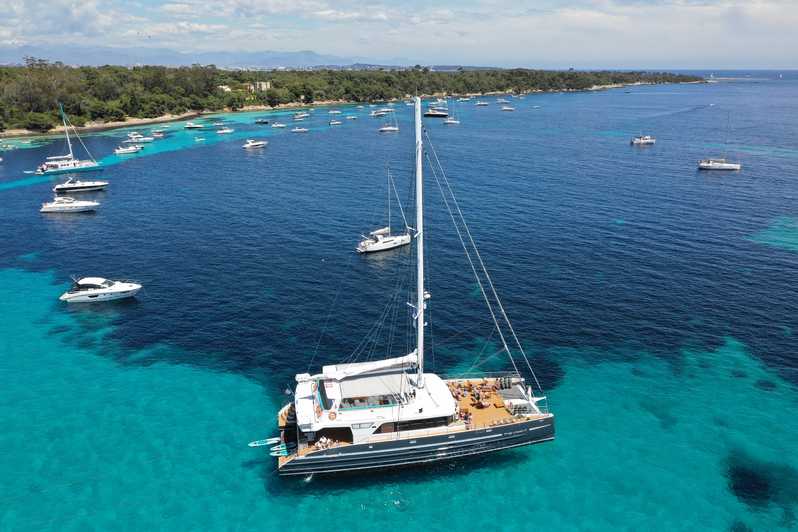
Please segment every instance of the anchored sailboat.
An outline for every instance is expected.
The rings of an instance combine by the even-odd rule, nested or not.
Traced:
[[[388,180],[388,225],[384,227],[370,232],[368,236],[361,235],[363,239],[359,243],[356,249],[357,253],[370,253],[389,250],[409,244],[412,238],[409,229],[400,200],[390,170],[387,170]],[[395,195],[405,227],[405,232],[394,236],[391,232],[391,191]]]
[[[68,120],[64,112],[61,104],[59,102],[59,108],[63,123],[65,136],[69,152],[67,155],[55,156],[48,157],[36,170],[36,174],[55,174],[76,172],[98,170],[103,170],[100,165],[91,155],[75,129]],[[69,133],[70,127],[91,160],[82,160],[75,158]]]
[[[270,439],[253,442],[251,446],[275,445],[269,453],[277,458],[278,470],[281,475],[302,475],[393,467],[436,462],[552,440],[554,436],[554,417],[545,406],[545,396],[535,394],[517,369],[507,341],[514,342],[513,350],[523,355],[536,385],[537,380],[494,289],[493,284],[475,247],[470,253],[466,242],[474,244],[442,168],[440,176],[452,195],[445,203],[453,220],[459,214],[463,222],[455,225],[504,347],[516,372],[445,379],[425,371],[425,313],[430,297],[425,285],[421,102],[415,97],[416,292],[412,306],[415,329],[415,348],[407,355],[377,360],[324,366],[319,373],[297,373],[294,400],[278,412],[279,440]],[[436,180],[441,183],[433,165]]]

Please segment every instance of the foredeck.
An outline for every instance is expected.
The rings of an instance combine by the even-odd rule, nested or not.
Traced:
[[[514,417],[505,406],[504,401],[498,392],[495,379],[468,379],[447,381],[447,385],[458,404],[461,417],[466,424],[467,429],[477,429],[512,422]]]

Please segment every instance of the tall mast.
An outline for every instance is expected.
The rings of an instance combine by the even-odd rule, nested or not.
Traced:
[[[63,122],[66,139],[68,146],[70,158],[74,158],[73,152],[69,135],[67,123],[65,114],[63,110],[63,107],[61,103],[59,103],[59,107]]]
[[[423,146],[422,137],[421,104],[420,96],[414,97],[415,125],[416,199],[416,235],[417,257],[417,287],[416,318],[418,374],[417,384],[419,388],[424,388],[424,380],[423,376],[424,366],[424,307],[425,303],[424,274],[424,254],[423,239],[424,235],[423,224],[423,175],[422,164]]]

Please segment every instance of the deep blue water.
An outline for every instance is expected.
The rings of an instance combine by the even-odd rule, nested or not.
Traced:
[[[260,113],[223,115],[236,131],[230,138],[172,127],[168,137],[127,160],[108,155],[129,129],[88,136],[86,146],[108,166],[99,176],[112,182],[96,215],[44,216],[37,211],[56,179],[25,174],[46,156],[62,152],[61,140],[0,152],[0,372],[8,386],[0,399],[0,457],[0,529],[272,528],[291,519],[298,529],[318,528],[320,513],[346,528],[488,526],[589,529],[786,529],[798,527],[798,424],[793,417],[798,401],[797,310],[798,78],[743,72],[734,80],[710,84],[645,87],[604,92],[536,95],[514,102],[516,113],[459,104],[460,126],[426,125],[517,331],[526,345],[559,423],[556,442],[454,465],[345,479],[284,480],[276,477],[273,463],[245,445],[272,432],[274,416],[295,373],[348,357],[386,309],[390,309],[371,356],[405,353],[408,315],[404,294],[409,255],[406,250],[368,258],[352,253],[359,234],[384,224],[387,163],[411,215],[412,109],[399,104],[399,135],[379,135],[367,109],[345,108],[361,118],[330,129],[326,109],[316,109],[306,136],[253,124]],[[440,374],[465,370],[494,335],[434,181],[428,177],[426,236],[434,350],[427,359]],[[74,274],[138,279],[146,288],[135,301],[90,308],[67,308],[56,300]],[[696,160],[725,154],[743,162],[739,173],[698,173]],[[629,146],[629,137],[643,133],[656,135],[657,145],[640,150]],[[249,153],[239,147],[245,138],[269,138],[266,150]],[[509,363],[496,356],[483,367],[506,369]]]

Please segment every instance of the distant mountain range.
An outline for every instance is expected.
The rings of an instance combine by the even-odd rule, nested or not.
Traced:
[[[0,64],[22,64],[25,55],[72,65],[98,66],[107,64],[128,66],[141,65],[183,66],[193,64],[214,65],[225,68],[304,68],[325,65],[345,66],[357,63],[396,65],[407,63],[394,61],[381,61],[359,57],[345,57],[321,54],[311,51],[281,52],[273,51],[249,52],[181,52],[169,49],[136,47],[127,48],[63,45],[57,47],[26,45],[22,46],[0,46]]]

